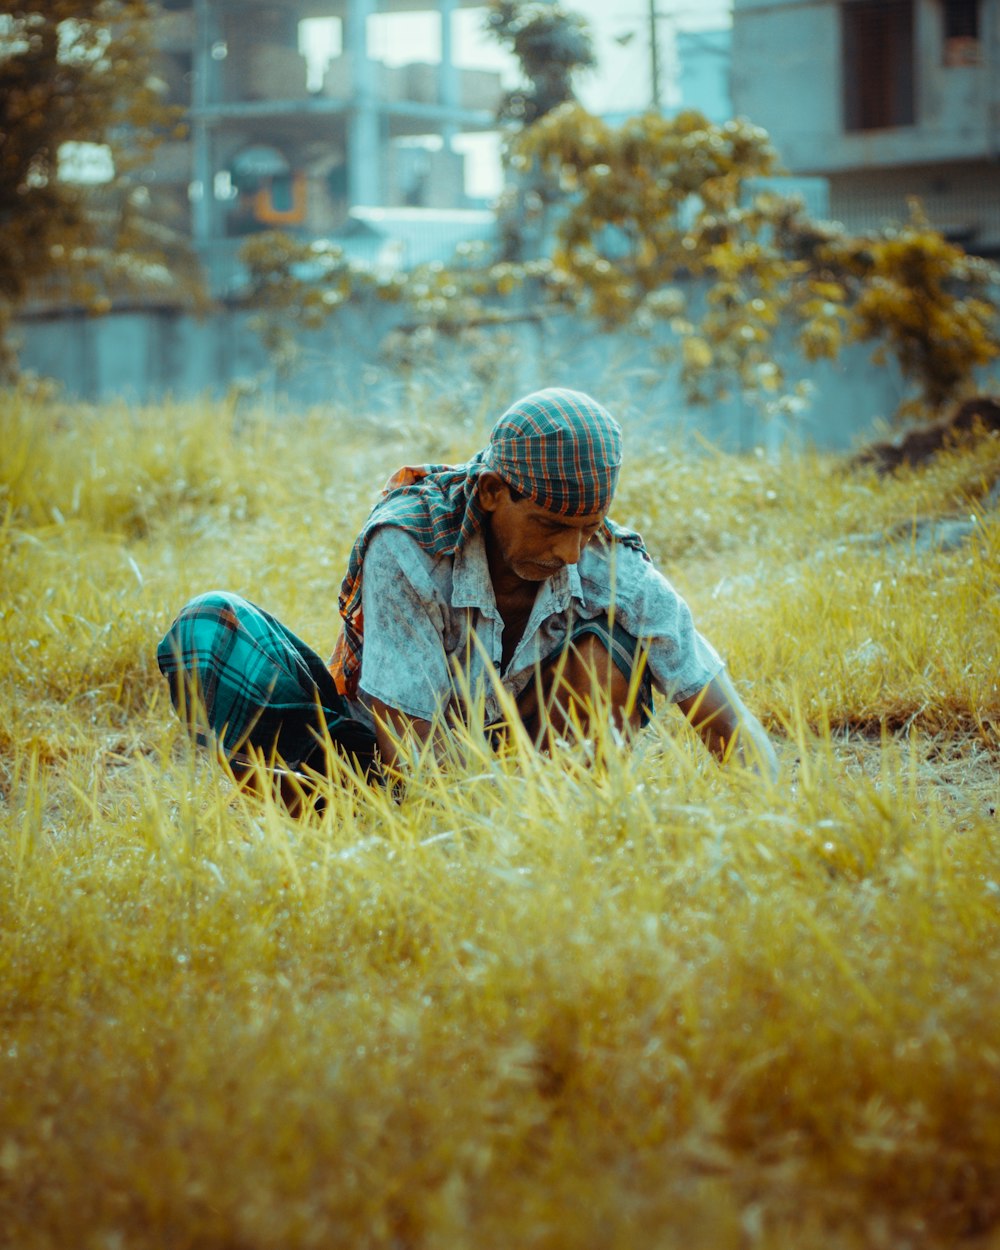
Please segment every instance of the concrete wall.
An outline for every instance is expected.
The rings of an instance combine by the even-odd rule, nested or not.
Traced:
[[[839,5],[828,3],[775,3],[756,11],[753,5],[734,4],[732,43],[732,90],[734,111],[768,130],[786,167],[793,172],[809,171],[832,138],[841,134],[840,42]]]
[[[570,317],[517,322],[482,331],[475,346],[459,346],[446,339],[424,344],[404,337],[408,358],[386,356],[383,348],[401,313],[387,304],[342,310],[323,331],[301,336],[296,360],[286,376],[277,376],[254,331],[252,314],[229,309],[201,321],[172,311],[119,313],[98,319],[77,316],[20,321],[21,366],[60,382],[68,395],[92,402],[122,397],[139,405],[170,397],[178,399],[239,394],[276,409],[347,402],[365,415],[403,413],[415,394],[439,396],[442,409],[450,414],[504,402],[546,384],[569,386],[594,392],[626,420],[629,428],[657,442],[666,437],[701,437],[725,449],[773,448],[784,443],[844,449],[871,435],[875,421],[891,417],[903,394],[895,369],[871,365],[867,349],[852,347],[838,361],[808,365],[790,348],[783,353],[790,381],[805,377],[812,389],[811,402],[798,414],[764,413],[759,402],[739,397],[696,407],[685,400],[674,367],[661,363],[650,339],[628,334],[605,335]],[[1000,389],[1000,377],[982,383]]]

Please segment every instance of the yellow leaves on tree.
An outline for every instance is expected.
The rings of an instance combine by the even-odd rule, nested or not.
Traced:
[[[831,245],[829,252],[855,280],[857,293],[848,310],[849,336],[858,341],[881,341],[881,352],[896,359],[904,375],[914,381],[920,390],[908,407],[936,409],[959,394],[976,369],[1000,357],[996,307],[988,297],[988,285],[998,277],[983,260],[969,256],[929,227],[918,206],[913,204],[909,224],[884,238],[866,241],[867,246],[851,249],[843,243]]]
[[[512,138],[509,158],[521,186],[513,238],[531,235],[537,254],[496,260],[483,252],[458,257],[451,266],[424,267],[391,283],[374,282],[376,294],[405,301],[415,313],[415,325],[453,332],[488,321],[511,296],[594,318],[606,329],[668,327],[677,349],[659,349],[677,359],[689,399],[707,399],[735,388],[773,394],[785,384],[776,343],[785,326],[806,362],[835,358],[850,340],[874,343],[877,361],[894,360],[912,393],[909,407],[938,408],[968,386],[975,370],[1000,355],[995,306],[990,297],[991,270],[931,230],[918,215],[902,229],[854,237],[835,225],[810,221],[801,205],[758,184],[777,170],[777,156],[765,131],[742,119],[717,126],[693,111],[668,118],[651,112],[612,127],[571,101],[553,109]],[[264,239],[248,246],[257,293],[280,312],[308,326],[342,301],[315,304],[295,292],[304,268],[284,262],[278,247],[271,277],[263,280]],[[313,256],[313,280],[333,285],[343,299],[366,286],[363,274],[337,265],[317,270]]]

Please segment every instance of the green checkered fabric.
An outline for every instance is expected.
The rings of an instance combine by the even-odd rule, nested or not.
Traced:
[[[526,396],[510,407],[493,428],[488,446],[481,454],[481,463],[542,508],[562,516],[586,516],[608,511],[614,494],[622,458],[622,430],[616,421],[600,404],[581,392],[552,388]]]
[[[168,681],[174,706],[199,742],[218,748],[228,757],[251,746],[296,768],[323,751],[322,742],[328,734],[348,757],[357,758],[364,768],[371,764],[375,737],[367,727],[351,718],[323,660],[273,616],[239,596],[215,590],[199,596],[186,605],[157,647],[158,666]]]

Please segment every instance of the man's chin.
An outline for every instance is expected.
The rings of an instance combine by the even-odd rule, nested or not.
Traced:
[[[550,566],[533,563],[525,563],[512,566],[517,576],[526,581],[538,582],[547,580],[560,572],[566,566],[559,564]]]

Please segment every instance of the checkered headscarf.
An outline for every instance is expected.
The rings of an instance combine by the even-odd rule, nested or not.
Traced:
[[[588,516],[607,511],[615,492],[622,455],[622,428],[602,406],[582,392],[550,387],[517,400],[494,425],[487,447],[464,465],[405,466],[390,477],[353,547],[338,601],[344,626],[329,664],[341,694],[356,696],[363,640],[362,575],[364,556],[373,532],[386,524],[402,528],[433,556],[453,555],[481,525],[483,514],[478,498],[478,482],[483,473],[492,471],[538,506],[562,516]],[[605,520],[605,536],[644,551],[640,537]]]
[[[620,426],[600,404],[581,392],[553,388],[531,394],[513,404],[494,426],[487,448],[481,453],[481,463],[542,508],[564,516],[580,516],[606,512],[614,494],[622,457],[622,434]]]

